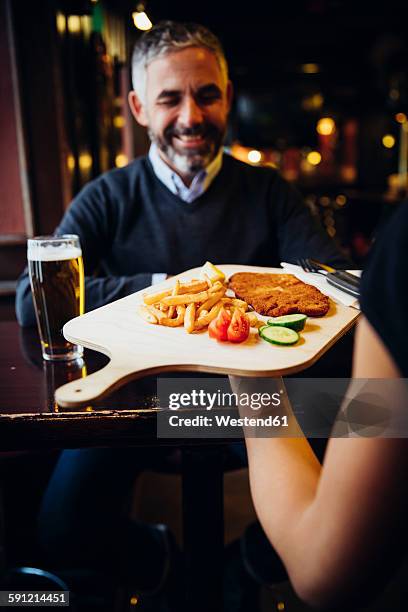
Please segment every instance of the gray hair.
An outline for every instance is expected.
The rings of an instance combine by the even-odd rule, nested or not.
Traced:
[[[182,23],[171,21],[162,21],[141,36],[135,45],[132,56],[132,80],[133,88],[142,103],[145,103],[146,89],[146,69],[151,62],[161,56],[190,47],[200,47],[208,49],[215,55],[225,80],[228,81],[228,66],[222,46],[219,40],[213,33],[203,26],[195,23]]]

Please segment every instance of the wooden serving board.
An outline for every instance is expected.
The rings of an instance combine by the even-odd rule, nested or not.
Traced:
[[[169,371],[192,371],[252,377],[280,376],[300,372],[315,363],[356,321],[360,311],[332,302],[327,316],[319,318],[308,318],[299,342],[293,346],[277,346],[263,341],[255,330],[251,330],[250,338],[243,344],[221,343],[209,338],[208,332],[187,334],[183,327],[171,328],[146,323],[136,313],[136,305],[141,304],[143,293],[154,293],[173,286],[176,279],[190,280],[199,276],[200,268],[196,268],[71,320],[64,326],[63,333],[69,341],[106,354],[111,360],[103,369],[89,376],[69,383],[56,390],[55,399],[62,407],[74,407],[100,398],[131,379]],[[220,269],[229,277],[237,271],[282,273],[282,269],[235,265],[219,265]]]

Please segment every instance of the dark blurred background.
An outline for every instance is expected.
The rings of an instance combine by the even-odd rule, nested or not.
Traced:
[[[26,236],[52,232],[73,196],[90,179],[147,151],[148,141],[144,130],[135,124],[128,111],[126,98],[130,86],[128,61],[134,41],[143,32],[135,26],[135,13],[145,13],[152,23],[165,19],[201,22],[213,30],[224,45],[236,94],[225,145],[231,154],[249,163],[276,166],[288,180],[296,183],[310,208],[331,235],[361,268],[364,264],[376,232],[407,193],[407,9],[406,2],[353,3],[342,0],[311,0],[247,3],[150,0],[144,3],[127,0],[48,0],[38,3],[23,3],[16,0],[1,0],[0,28],[1,60],[0,92],[2,148],[0,218],[0,318],[12,317],[14,283],[24,264]]]

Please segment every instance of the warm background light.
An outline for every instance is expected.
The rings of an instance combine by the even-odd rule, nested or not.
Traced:
[[[81,21],[80,16],[76,15],[69,15],[67,24],[68,26],[68,31],[71,33],[79,33],[81,30]]]
[[[325,117],[318,120],[316,128],[318,133],[322,135],[331,135],[335,130],[335,123],[333,119],[329,117]]]
[[[303,64],[301,67],[302,72],[306,74],[315,74],[319,72],[319,65],[315,63],[305,63],[307,64]]]
[[[118,115],[114,117],[113,121],[113,125],[117,128],[123,128],[125,125],[125,120],[123,116],[119,115]]]
[[[407,121],[407,117],[405,113],[400,112],[395,115],[395,118],[398,123],[404,123]]]
[[[256,150],[252,150],[250,151],[249,151],[247,156],[249,161],[254,164],[256,164],[260,162],[262,158],[262,155],[260,151]]]
[[[75,169],[75,159],[73,155],[71,154],[69,154],[67,158],[67,165],[68,169],[72,171],[73,170]]]
[[[153,24],[145,12],[143,11],[141,12],[137,11],[132,14],[132,15],[135,27],[143,31],[147,31],[151,29]]]
[[[57,29],[60,34],[64,34],[66,29],[66,19],[65,15],[59,12],[58,12],[56,16],[56,23]]]
[[[389,134],[385,134],[382,139],[382,143],[384,147],[389,149],[394,147],[395,143],[395,139],[393,135]]]
[[[89,170],[92,166],[92,157],[89,153],[84,153],[79,156],[79,166],[81,170]]]
[[[314,166],[318,165],[321,161],[321,154],[317,151],[312,151],[308,153],[307,158],[306,158],[309,163],[310,164]]]
[[[302,101],[302,108],[307,111],[319,110],[323,105],[324,101],[324,98],[321,93],[316,93],[312,95],[305,97]]]
[[[128,159],[126,155],[122,154],[118,154],[115,158],[115,163],[116,167],[122,167],[128,164]]]
[[[339,194],[336,198],[335,200],[336,204],[340,206],[344,206],[347,202],[347,199],[345,195],[341,194]]]

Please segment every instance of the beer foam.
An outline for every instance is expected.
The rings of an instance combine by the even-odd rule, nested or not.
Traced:
[[[82,256],[82,251],[79,247],[63,245],[62,246],[48,245],[46,246],[32,245],[28,247],[27,254],[27,259],[33,261],[57,261],[74,259]]]

